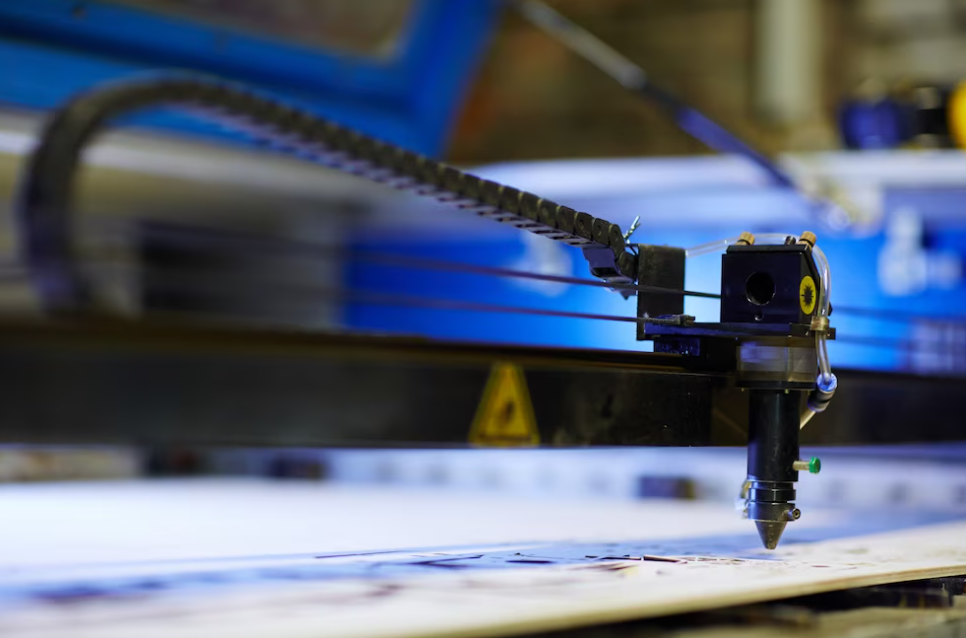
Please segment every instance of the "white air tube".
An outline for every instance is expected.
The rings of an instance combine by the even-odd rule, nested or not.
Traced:
[[[814,259],[819,270],[821,279],[821,301],[819,307],[819,317],[825,320],[822,323],[827,325],[830,310],[831,278],[829,265],[825,254],[817,245],[812,248]],[[823,386],[829,386],[833,380],[827,349],[827,330],[822,330],[815,333],[818,364]]]
[[[689,258],[711,253],[720,252],[726,250],[728,246],[735,244],[740,238],[735,237],[702,244],[685,250],[686,257]],[[776,233],[767,233],[765,234],[755,235],[755,243],[770,244],[783,244],[787,237],[795,235]]]
[[[730,238],[702,244],[684,250],[686,258],[694,257],[710,253],[719,252],[726,250],[728,246],[736,243],[738,238]]]

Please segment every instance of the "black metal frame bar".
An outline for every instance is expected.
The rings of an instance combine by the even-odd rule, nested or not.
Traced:
[[[492,364],[509,361],[521,366],[528,384],[543,444],[559,446],[630,445],[745,445],[748,400],[731,375],[706,358],[666,354],[441,342],[426,339],[164,324],[67,320],[47,323],[5,322],[0,327],[0,441],[11,443],[113,443],[150,445],[439,447],[466,445],[471,424]],[[803,431],[802,444],[863,444],[966,439],[956,400],[961,397],[966,381],[842,370],[838,376],[849,388]]]

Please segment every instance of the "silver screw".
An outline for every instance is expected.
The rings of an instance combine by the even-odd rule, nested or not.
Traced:
[[[623,237],[626,243],[634,233],[640,226],[640,217],[639,215],[635,217],[627,231],[624,232]]]

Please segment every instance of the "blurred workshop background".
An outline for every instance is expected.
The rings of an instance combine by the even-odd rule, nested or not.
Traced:
[[[676,127],[660,109],[632,94],[502,3],[479,0],[10,0],[0,3],[0,208],[7,227],[1,238],[10,271],[2,296],[5,312],[30,315],[38,311],[28,285],[16,277],[17,230],[9,212],[21,163],[49,111],[96,83],[173,69],[223,77],[250,85],[350,126],[493,179],[605,217],[626,229],[640,216],[636,241],[691,247],[749,232],[816,232],[835,273],[835,305],[859,311],[834,318],[841,338],[828,349],[838,367],[957,378],[966,372],[966,282],[966,2],[959,0],[548,0],[548,4],[643,67],[650,79],[776,160],[803,189],[844,206],[850,222],[828,229],[801,198],[742,157],[717,154]],[[106,135],[89,154],[78,193],[82,244],[103,305],[124,316],[171,312],[238,323],[520,344],[639,350],[631,324],[508,314],[458,306],[469,303],[632,316],[634,304],[609,291],[554,282],[474,277],[473,273],[390,268],[365,256],[375,253],[576,277],[588,275],[579,251],[341,173],[280,156],[225,130],[170,112],[151,112]],[[651,450],[509,454],[505,452],[123,449],[18,448],[0,447],[0,478],[6,481],[174,473],[232,473],[540,493],[731,499],[742,475],[740,450],[710,450],[681,457]],[[815,487],[823,501],[966,508],[966,477],[945,476],[941,490],[928,470],[875,474],[882,465],[858,460]],[[717,290],[721,264],[711,254],[687,272],[689,290]],[[156,276],[171,264],[222,294],[216,298]],[[375,294],[444,298],[458,305],[429,308],[372,301]],[[718,301],[689,298],[687,312],[714,321]],[[898,450],[894,461],[930,466],[933,452]],[[250,285],[240,292],[228,285],[240,272]],[[291,294],[291,286],[323,288],[315,295]],[[254,234],[268,243],[252,251],[245,242]],[[844,488],[858,480],[877,488]]]
[[[554,2],[550,4],[646,68],[651,78],[769,154],[840,150],[855,134],[841,129],[839,115],[846,104],[952,87],[963,77],[964,17],[966,5],[955,0],[912,2],[889,0],[760,2],[731,0],[688,0],[670,3],[623,0]],[[655,108],[642,108],[639,100],[618,90],[610,79],[511,12],[499,27],[467,102],[449,152],[454,161],[473,163],[565,157],[633,157],[707,154],[707,148],[671,127]],[[916,138],[916,147],[948,147],[948,139],[926,135]]]

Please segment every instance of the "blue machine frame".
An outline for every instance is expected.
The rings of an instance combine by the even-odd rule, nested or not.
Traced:
[[[161,69],[191,70],[250,84],[296,102],[338,122],[428,155],[438,155],[443,149],[457,109],[496,22],[500,9],[499,3],[474,0],[417,0],[394,55],[382,59],[286,43],[223,27],[185,21],[160,14],[101,1],[51,0],[6,0],[0,3],[0,101],[31,109],[50,109],[64,102],[69,96],[100,82]],[[173,127],[193,133],[220,134],[185,117],[158,114],[137,120],[140,125]]]

